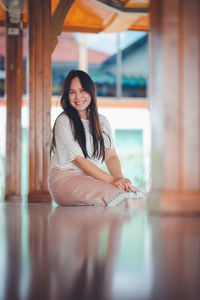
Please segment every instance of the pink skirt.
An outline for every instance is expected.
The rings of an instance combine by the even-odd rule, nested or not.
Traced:
[[[141,208],[145,207],[145,203],[144,194],[142,191],[137,191],[136,193],[130,192],[126,192],[122,191],[113,185],[94,178],[89,176],[84,173],[78,173],[72,169],[68,170],[61,170],[57,168],[50,169],[50,172],[48,178],[48,182],[49,190],[55,202],[60,205],[77,206],[103,206],[114,207]]]

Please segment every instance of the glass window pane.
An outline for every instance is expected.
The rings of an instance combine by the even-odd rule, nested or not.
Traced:
[[[131,130],[127,129],[125,130],[117,129],[115,132],[115,137],[116,149],[119,156],[122,167],[123,175],[128,178],[132,181],[134,185],[144,189],[146,188],[145,169],[145,162],[143,146],[143,131],[139,129]]]

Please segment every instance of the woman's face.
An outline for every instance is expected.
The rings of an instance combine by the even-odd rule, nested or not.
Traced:
[[[78,111],[80,118],[85,119],[87,119],[87,109],[91,102],[91,97],[89,93],[85,91],[80,82],[79,78],[77,77],[76,77],[72,79],[70,87],[68,96],[71,106],[75,108]]]

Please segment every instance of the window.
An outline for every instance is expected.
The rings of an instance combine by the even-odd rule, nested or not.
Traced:
[[[146,188],[145,169],[144,161],[143,140],[143,130],[132,130],[127,129],[127,130],[122,129],[118,130],[118,128],[115,132],[115,137],[116,149],[121,162],[122,167],[123,175],[131,180],[134,185],[144,189]]]

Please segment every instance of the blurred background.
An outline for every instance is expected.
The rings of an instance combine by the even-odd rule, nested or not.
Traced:
[[[58,43],[52,54],[52,91],[51,126],[61,111],[59,101],[62,85],[67,74],[72,68],[81,69],[89,73],[96,85],[99,112],[105,115],[109,120],[111,124],[115,141],[116,149],[121,161],[124,176],[132,180],[134,185],[138,186],[146,191],[149,191],[150,185],[150,122],[149,113],[150,105],[148,99],[148,33],[140,31],[126,31],[119,33],[99,33],[92,34],[68,32],[62,32],[58,39]],[[6,107],[5,86],[5,65],[6,41],[5,28],[0,27],[0,117],[1,121],[0,132],[0,196],[4,196],[5,180],[4,172],[5,168]],[[23,42],[24,84],[24,91],[22,109],[22,196],[26,196],[28,189],[28,95],[26,86],[27,50],[27,33],[24,29]],[[101,165],[104,170],[106,165]]]

